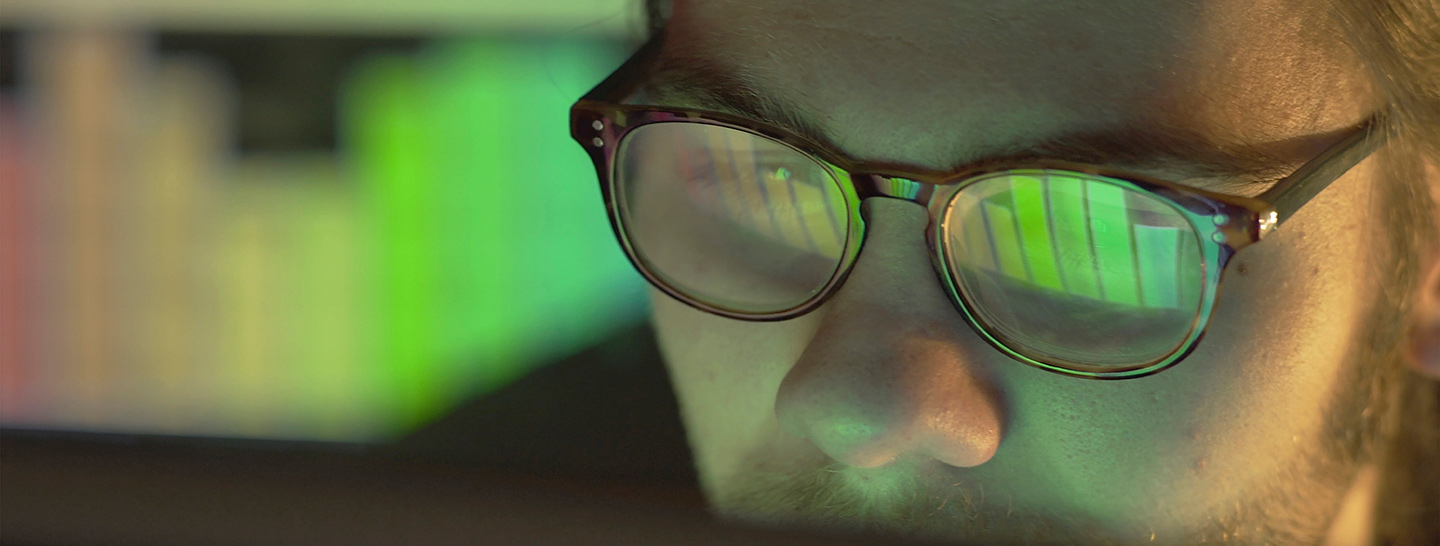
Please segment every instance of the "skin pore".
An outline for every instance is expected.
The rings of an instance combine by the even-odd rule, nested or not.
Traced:
[[[779,323],[742,322],[706,314],[655,293],[654,322],[681,406],[702,485],[720,513],[753,521],[916,533],[981,541],[1180,542],[1216,541],[1310,543],[1322,540],[1361,466],[1343,436],[1353,432],[1366,406],[1373,351],[1359,341],[1374,323],[1383,230],[1374,221],[1380,172],[1372,158],[1343,176],[1266,240],[1241,252],[1229,267],[1206,337],[1185,361],[1158,375],[1122,381],[1086,381],[1031,368],[996,352],[967,325],[945,295],[928,258],[924,210],[885,199],[866,203],[869,238],[844,287],[824,307],[804,317]],[[1281,172],[1308,159],[1376,109],[1356,62],[1337,42],[1317,4],[1296,0],[1122,0],[1103,2],[908,0],[881,3],[864,0],[709,1],[676,3],[665,35],[667,54],[704,61],[797,113],[837,149],[855,158],[944,169],[1017,152],[1059,135],[1110,129],[1181,130],[1205,136],[1217,149],[1264,148]],[[1117,166],[1218,191],[1253,195],[1264,188],[1176,161]],[[672,89],[665,101],[706,103],[698,93]]]

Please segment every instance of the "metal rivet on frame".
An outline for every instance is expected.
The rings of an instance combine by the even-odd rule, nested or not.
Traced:
[[[1215,214],[1212,218],[1213,223],[1218,226],[1224,225],[1228,223],[1229,218],[1226,214],[1220,213],[1219,214]]]
[[[1261,234],[1265,234],[1275,229],[1278,224],[1278,213],[1274,211],[1270,211],[1266,217],[1260,220],[1260,230]]]
[[[603,122],[599,120],[594,120],[591,125],[594,130],[598,131],[603,130],[604,126]]]
[[[1224,244],[1227,240],[1226,235],[1222,232],[1217,231],[1212,234],[1212,240],[1217,243]]]
[[[603,147],[604,143],[603,139],[599,137],[592,138],[592,144],[596,147]]]

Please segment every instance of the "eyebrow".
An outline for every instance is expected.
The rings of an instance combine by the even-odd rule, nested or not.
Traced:
[[[1146,170],[1174,170],[1197,179],[1216,178],[1241,187],[1271,183],[1284,177],[1325,148],[1339,132],[1318,134],[1264,143],[1243,143],[1233,134],[1219,139],[1185,127],[1124,126],[1069,132],[1034,141],[1007,143],[981,157],[967,157],[962,153],[953,154],[956,160],[942,167],[954,170],[1041,159]],[[833,149],[839,149],[805,110],[761,89],[754,79],[711,58],[667,47],[660,53],[640,88],[652,97],[683,100],[698,107],[711,108],[766,123]]]

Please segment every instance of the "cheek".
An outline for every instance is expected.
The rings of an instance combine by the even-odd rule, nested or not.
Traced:
[[[1245,442],[1245,434],[1233,434],[1233,442],[1254,451],[1294,442],[1287,434],[1307,438],[1321,425],[1322,412],[1344,386],[1340,382],[1356,354],[1354,343],[1364,327],[1362,312],[1376,294],[1368,280],[1375,265],[1368,259],[1379,242],[1363,219],[1369,209],[1368,185],[1355,182],[1370,169],[1358,168],[1305,208],[1270,238],[1240,254],[1229,267],[1218,306],[1196,368],[1212,365],[1225,372],[1196,369],[1209,384],[1226,385],[1230,395],[1219,396],[1229,411],[1224,415],[1257,437],[1255,443]]]
[[[1155,509],[1155,499],[1185,499],[1166,508],[1200,512],[1233,504],[1236,498],[1294,469],[1296,458],[1310,455],[1322,431],[1324,413],[1341,388],[1369,297],[1364,278],[1371,265],[1365,258],[1373,246],[1360,223],[1345,218],[1362,218],[1366,198],[1349,189],[1360,185],[1343,182],[1309,205],[1278,233],[1241,254],[1229,267],[1207,334],[1189,357],[1164,373],[1140,379],[1112,382],[1063,382],[1025,368],[1006,372],[1013,403],[1014,428],[996,461],[1008,455],[1024,466],[1016,475],[1040,469],[1035,488],[1039,501],[1113,520]]]
[[[726,475],[761,445],[780,436],[774,414],[775,396],[781,382],[814,333],[821,310],[795,320],[776,323],[758,323],[733,320],[704,313],[680,303],[657,291],[652,291],[653,319],[659,344],[671,376],[696,462],[702,481]]]

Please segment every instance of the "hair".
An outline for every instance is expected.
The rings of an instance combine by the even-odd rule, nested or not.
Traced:
[[[1391,107],[1389,122],[1397,129],[1397,136],[1381,153],[1386,176],[1394,182],[1382,204],[1386,208],[1390,248],[1397,252],[1380,266],[1398,267],[1400,281],[1384,299],[1402,316],[1410,316],[1419,277],[1427,259],[1433,259],[1437,241],[1433,199],[1435,178],[1440,178],[1440,3],[1435,0],[1331,0],[1330,4],[1351,48],[1363,59],[1380,100]],[[1440,544],[1440,413],[1440,382],[1421,378],[1405,369],[1397,348],[1390,370],[1377,385],[1378,407],[1371,409],[1380,416],[1372,429],[1374,450],[1371,457],[1380,473],[1375,510],[1374,543],[1398,546]],[[1404,338],[1404,331],[1389,333],[1392,345]]]
[[[1391,142],[1376,155],[1385,178],[1390,181],[1377,200],[1384,222],[1387,252],[1376,264],[1376,278],[1385,280],[1380,299],[1373,305],[1388,307],[1394,324],[1373,329],[1362,343],[1383,356],[1372,380],[1373,395],[1357,438],[1361,459],[1373,463],[1378,471],[1373,539],[1376,545],[1403,546],[1440,544],[1440,382],[1420,376],[1404,365],[1402,347],[1423,268],[1434,258],[1440,237],[1435,220],[1434,199],[1440,189],[1431,186],[1440,179],[1440,0],[1329,0],[1327,6],[1349,48],[1362,60],[1380,104],[1389,106],[1382,119],[1395,130]],[[663,33],[671,12],[671,0],[644,0],[647,28],[652,37]]]

